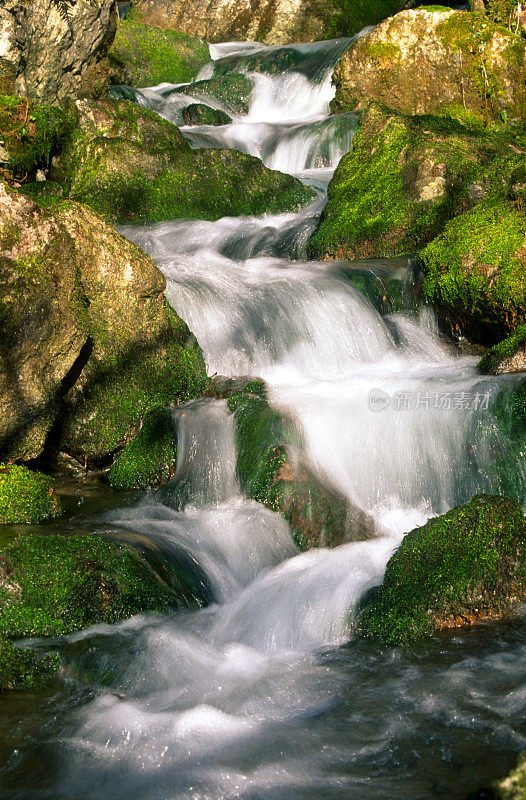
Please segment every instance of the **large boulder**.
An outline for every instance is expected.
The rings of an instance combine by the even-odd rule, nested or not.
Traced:
[[[238,477],[241,487],[247,496],[284,515],[289,524],[296,544],[302,549],[317,547],[335,547],[347,542],[368,538],[374,535],[374,523],[367,515],[351,505],[343,495],[331,488],[305,464],[301,457],[300,436],[297,428],[291,420],[284,417],[269,405],[264,384],[257,381],[248,383],[241,391],[235,392],[228,398],[228,407],[235,415]]]
[[[0,462],[0,524],[38,523],[48,518],[58,516],[62,511],[61,503],[55,492],[53,479],[40,473],[31,471],[22,465],[7,465]]]
[[[498,375],[502,374],[513,373],[526,372],[526,325],[520,325],[511,335],[488,350],[480,361],[477,366],[478,371],[484,374]]]
[[[32,0],[26,3],[19,0],[4,0],[0,8],[0,91],[18,94],[43,103],[52,104],[62,103],[69,97],[98,95],[107,87],[112,66],[104,60],[115,35],[117,17],[115,0]]]
[[[45,449],[63,449],[81,460],[101,459],[124,445],[137,429],[145,413],[152,407],[199,396],[207,383],[203,356],[184,322],[177,317],[164,298],[165,278],[145,253],[122,237],[90,209],[68,202],[47,213],[27,198],[17,195],[0,183],[0,349],[0,455],[7,459],[27,460],[40,456]]]
[[[361,110],[373,100],[404,114],[444,114],[466,119],[477,119],[485,122],[506,120],[521,121],[526,117],[526,87],[524,76],[526,42],[513,32],[492,23],[482,14],[454,11],[444,8],[438,10],[424,10],[404,11],[378,25],[369,35],[353,43],[337,65],[333,79],[337,88],[333,107],[335,111]]]
[[[217,219],[223,216],[246,214],[276,213],[299,208],[312,198],[310,190],[294,177],[266,168],[259,159],[233,150],[192,150],[178,129],[154,113],[128,101],[105,100],[97,103],[82,100],[77,103],[80,121],[69,150],[62,157],[70,197],[85,203],[113,221],[124,223],[134,221],[148,222],[177,218]]]
[[[132,13],[137,20],[164,28],[173,28],[212,42],[233,41],[259,41],[271,44],[282,44],[353,35],[368,25],[373,25],[404,7],[403,0],[378,0],[372,4],[369,0],[332,0],[329,4],[314,0],[245,0],[240,1],[224,0],[211,4],[208,0],[169,0],[161,4],[155,0],[138,0],[133,4]]]
[[[517,326],[526,322],[526,216],[521,201],[493,195],[447,224],[443,232],[421,252],[424,271],[423,290],[443,324],[455,335],[461,334],[474,343],[493,345],[512,333]]]
[[[329,185],[328,199],[319,224],[309,243],[310,254],[318,258],[342,258],[387,257],[416,251],[440,232],[448,220],[495,192],[517,199],[520,195],[524,168],[523,140],[507,134],[484,135],[480,130],[465,128],[455,121],[439,117],[406,117],[374,104],[365,111],[349,152],[341,160]]]
[[[153,86],[163,82],[174,83],[186,83],[196,78],[200,70],[210,59],[208,44],[200,39],[191,37],[179,31],[171,30],[163,30],[151,25],[144,25],[131,20],[121,20],[118,25],[115,39],[110,52],[113,57],[123,64],[130,82],[135,87]]]
[[[364,636],[377,639],[386,644],[407,644],[440,630],[473,624],[481,620],[502,618],[519,608],[526,595],[526,522],[521,508],[516,501],[500,497],[479,495],[468,504],[430,520],[427,524],[408,533],[388,563],[382,585],[364,596],[359,622],[359,631]]]

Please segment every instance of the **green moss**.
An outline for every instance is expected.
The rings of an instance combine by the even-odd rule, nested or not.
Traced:
[[[133,86],[152,86],[163,82],[174,83],[186,83],[193,80],[202,68],[210,59],[208,46],[204,41],[173,30],[162,30],[154,26],[141,24],[131,20],[123,20],[119,22],[111,51],[112,55],[124,64],[130,76]]]
[[[224,112],[218,109],[214,109],[202,103],[193,103],[182,110],[183,120],[186,125],[210,125],[219,126],[228,124],[232,122],[232,118]]]
[[[343,258],[384,257],[414,252],[443,230],[448,221],[474,205],[479,199],[493,195],[513,196],[521,179],[519,173],[523,159],[523,136],[498,128],[484,132],[480,126],[466,126],[459,121],[430,115],[407,117],[374,105],[365,112],[349,153],[341,159],[329,186],[328,200],[319,225],[309,243],[309,252],[315,257]]]
[[[144,489],[151,486],[158,486],[166,482],[174,475],[177,456],[177,446],[176,435],[170,410],[162,407],[151,410],[145,417],[140,431],[113,463],[108,474],[111,485],[118,489]]]
[[[34,201],[42,208],[46,209],[55,207],[63,198],[64,189],[61,184],[55,181],[46,180],[46,181],[33,182],[25,184],[21,187],[20,192]]]
[[[325,29],[324,38],[334,38],[342,36],[353,36],[366,26],[375,25],[390,16],[402,10],[404,3],[399,0],[332,0],[332,2],[326,5],[323,11],[325,19]]]
[[[188,586],[181,580],[178,585],[176,575],[171,587],[163,583],[138,555],[125,547],[95,535],[74,534],[67,536],[56,535],[44,536],[33,535],[21,537],[0,553],[0,575],[4,575],[0,587],[0,631],[8,638],[62,635],[100,622],[113,623],[144,611],[167,611],[170,607],[187,606],[193,602]]]
[[[503,362],[511,358],[519,351],[526,349],[526,325],[521,325],[511,335],[488,350],[479,362],[477,366],[478,371],[484,374],[498,374],[499,368]]]
[[[401,56],[401,51],[399,46],[391,43],[378,42],[370,45],[368,49],[368,53],[373,60],[384,62],[388,62],[396,59]]]
[[[503,497],[476,496],[469,504],[457,508],[408,533],[388,564],[382,586],[365,598],[359,622],[359,630],[362,636],[375,638],[386,644],[408,644],[432,633],[436,629],[468,623],[484,618],[503,614],[523,599],[526,588],[526,524],[519,503]]]
[[[35,691],[48,684],[57,673],[59,664],[59,655],[38,655],[28,650],[21,650],[0,636],[0,694],[10,691]]]
[[[0,464],[0,524],[31,523],[36,523],[50,517],[55,517],[62,513],[60,502],[54,491],[54,483],[52,479],[38,472],[33,472],[22,466]]]
[[[474,341],[497,341],[526,319],[526,276],[523,259],[520,255],[526,236],[526,217],[516,205],[505,199],[494,197],[480,203],[470,210],[448,223],[443,233],[427,246],[422,253],[425,272],[423,290],[441,317],[447,320],[453,328],[468,331]]]
[[[235,114],[244,115],[248,114],[252,91],[252,84],[249,78],[244,75],[229,73],[206,80],[194,82],[187,86],[176,89],[173,93],[181,93],[205,100],[210,96],[221,102],[228,111]]]
[[[108,116],[103,136],[92,130],[78,134],[65,160],[71,182],[70,195],[73,199],[83,202],[112,221],[120,223],[157,221],[178,218],[193,218],[214,220],[227,215],[274,213],[299,208],[312,198],[311,192],[294,177],[266,168],[259,159],[233,150],[204,150],[192,151],[176,127],[154,114],[126,101],[107,101],[102,107]]]
[[[157,340],[154,347],[131,344],[125,339],[119,342],[118,331],[101,328],[93,331],[94,339],[107,345],[103,364],[95,362],[87,368],[87,384],[81,395],[73,400],[68,410],[63,429],[63,437],[74,444],[75,451],[87,454],[112,453],[130,439],[139,428],[147,412],[156,407],[184,402],[202,396],[208,384],[206,368],[201,350],[185,324],[166,303],[165,312],[167,324],[164,333]]]
[[[23,181],[39,168],[47,169],[53,151],[61,146],[69,136],[75,124],[74,112],[68,113],[54,106],[39,105],[22,98],[0,95],[0,145],[7,151],[9,158],[7,168],[18,179]]]

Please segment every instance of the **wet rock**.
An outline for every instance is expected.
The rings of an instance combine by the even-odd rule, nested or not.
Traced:
[[[220,102],[228,112],[239,115],[245,115],[249,112],[252,89],[252,84],[249,78],[244,75],[231,73],[224,75],[194,82],[187,86],[175,88],[174,93],[181,93],[206,101],[209,97]]]
[[[373,3],[368,0],[337,0],[328,4],[313,0],[244,0],[234,3],[230,0],[222,0],[212,5],[206,0],[168,0],[162,4],[154,0],[138,0],[134,4],[132,14],[137,20],[164,28],[181,30],[193,36],[198,36],[212,42],[235,41],[259,41],[271,44],[309,41],[334,37],[353,35],[367,25],[375,24],[390,14],[400,10],[404,6],[400,0],[383,0]]]
[[[70,183],[69,195],[74,199],[84,202],[113,221],[123,223],[135,221],[148,222],[178,218],[217,219],[226,215],[273,213],[299,208],[312,198],[311,192],[297,179],[265,167],[259,159],[233,150],[192,150],[177,128],[153,113],[127,101],[106,100],[95,104],[78,100],[77,106],[80,118],[79,128],[68,151],[61,157]]]
[[[526,322],[526,216],[520,204],[497,195],[489,198],[448,223],[443,232],[421,252],[424,269],[423,290],[442,322],[454,335],[461,334],[471,341],[479,344],[492,345],[512,333],[517,326]]]
[[[364,112],[359,129],[352,142],[350,152],[342,158],[329,185],[328,200],[319,224],[309,243],[309,252],[316,258],[342,258],[387,257],[416,251],[441,231],[450,219],[468,209],[481,199],[497,192],[505,196],[516,196],[524,163],[524,149],[522,139],[506,132],[485,135],[480,130],[466,127],[453,120],[437,117],[406,117],[374,104]]]
[[[484,15],[466,12],[419,9],[400,13],[377,26],[370,34],[351,45],[338,64],[333,77],[337,89],[333,109],[338,112],[363,109],[372,101],[381,103],[404,114],[444,114],[467,120],[498,121],[520,121],[526,117],[526,88],[523,78],[526,43],[521,37],[491,22]]]
[[[496,375],[509,373],[526,372],[526,326],[522,325],[509,337],[488,350],[477,366],[478,371],[484,374]]]
[[[110,484],[118,489],[143,489],[160,486],[168,482],[175,474],[177,458],[177,436],[170,408],[160,407],[152,410],[145,416],[140,430],[134,438],[118,456],[109,470],[108,477]]]
[[[113,40],[117,22],[115,0],[64,0],[33,0],[29,3],[18,0],[4,0],[0,9],[0,61],[3,77],[2,83],[4,92],[12,92],[46,104],[59,104],[74,96],[98,96],[109,84],[110,64],[100,67]]]
[[[55,492],[53,479],[40,473],[31,471],[23,466],[0,463],[0,524],[37,523],[45,519],[58,516],[62,511],[60,501]]]
[[[218,109],[214,109],[202,103],[195,103],[184,108],[182,112],[183,120],[185,125],[212,125],[219,126],[228,124],[232,122],[232,118],[224,112]]]
[[[468,505],[460,506],[408,533],[388,563],[382,585],[364,596],[359,621],[359,631],[362,636],[374,638],[388,645],[409,644],[437,631],[472,624],[482,620],[498,620],[517,610],[526,595],[526,524],[522,510],[516,501],[501,497],[478,495]]]
[[[163,30],[151,25],[144,25],[131,20],[121,20],[118,25],[114,42],[111,49],[111,55],[124,66],[130,83],[136,87],[152,86],[163,82],[172,83],[186,83],[196,78],[200,70],[210,59],[208,44],[200,39],[191,37],[179,31]]]
[[[345,497],[329,487],[303,463],[299,454],[300,436],[294,424],[269,406],[263,381],[248,383],[241,392],[233,394],[228,401],[228,406],[235,415],[238,477],[243,490],[248,497],[262,503],[272,510],[282,513],[289,523],[296,544],[303,549],[315,547],[335,547],[346,542],[369,538],[374,535],[374,523],[366,514],[351,506]]]
[[[0,349],[0,452],[3,458],[29,460],[41,455],[45,449],[63,450],[83,461],[102,458],[124,446],[137,430],[145,413],[152,407],[199,396],[207,383],[203,356],[184,322],[180,320],[164,299],[165,279],[147,255],[122,237],[90,209],[68,202],[47,213],[27,198],[17,195],[0,183]]]
[[[45,536],[29,535],[21,537],[0,552],[0,634],[9,639],[36,636],[57,636],[87,627],[92,624],[104,622],[111,624],[144,611],[166,611],[171,608],[188,607],[196,604],[182,577],[178,586],[176,576],[172,574],[172,586],[165,583],[135,551],[97,535],[77,533],[65,536],[57,534]]]
[[[59,656],[52,654],[39,654],[26,650],[21,650],[4,638],[0,636],[0,694],[12,691],[34,691],[43,687],[50,683],[57,676],[59,665]]]

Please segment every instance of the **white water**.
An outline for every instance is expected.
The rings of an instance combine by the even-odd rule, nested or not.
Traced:
[[[495,695],[524,680],[523,648],[504,655],[484,651],[465,661],[453,646],[430,665],[415,663],[405,670],[402,654],[334,652],[351,637],[353,608],[364,591],[380,582],[387,560],[404,532],[482,490],[499,490],[489,468],[502,443],[495,425],[479,429],[490,413],[484,407],[501,384],[476,377],[473,358],[457,357],[440,341],[429,313],[385,318],[332,264],[307,262],[302,254],[323,202],[323,196],[302,214],[214,222],[178,221],[124,231],[150,253],[168,278],[168,298],[199,339],[211,374],[261,376],[268,382],[272,401],[298,421],[312,466],[376,520],[384,535],[374,540],[298,554],[283,518],[242,497],[236,482],[232,419],[221,401],[201,401],[176,411],[180,446],[176,478],[165,490],[133,507],[109,514],[105,521],[187,554],[209,579],[216,604],[204,610],[165,617],[142,617],[112,628],[105,625],[71,638],[75,642],[93,637],[105,664],[105,647],[117,663],[110,688],[76,714],[60,736],[61,772],[45,797],[144,800],[244,798],[248,800],[294,800],[432,797],[432,776],[446,773],[448,739],[432,744],[442,728],[489,742],[496,725],[507,748],[520,749],[526,742],[517,722],[526,709],[524,696],[511,696],[500,710]],[[299,73],[253,77],[255,89],[250,113],[230,126],[184,130],[194,145],[237,146],[323,187],[351,138],[334,143],[334,122],[326,122],[331,91],[328,72],[314,81]],[[154,90],[144,90],[141,100],[170,118],[169,101]],[[229,57],[251,46],[216,45],[213,57]]]

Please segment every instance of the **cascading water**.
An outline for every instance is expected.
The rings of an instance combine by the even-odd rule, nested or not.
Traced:
[[[346,265],[307,262],[304,248],[324,202],[323,190],[340,157],[350,146],[356,118],[328,119],[331,66],[349,42],[332,42],[283,48],[231,44],[212,46],[213,62],[199,78],[235,69],[248,73],[253,84],[251,111],[228,126],[182,128],[192,146],[234,146],[262,157],[266,164],[297,174],[317,188],[318,198],[302,213],[204,222],[182,220],[123,231],[151,254],[167,277],[169,299],[199,339],[211,373],[260,376],[267,381],[272,402],[294,417],[303,434],[306,458],[357,505],[376,519],[381,536],[372,540],[298,554],[284,519],[242,496],[236,482],[233,420],[222,401],[202,400],[174,410],[180,448],[175,478],[169,485],[135,505],[109,513],[95,524],[149,538],[163,549],[181,552],[207,576],[210,605],[201,611],[139,617],[118,626],[98,626],[61,642],[66,661],[90,672],[98,689],[90,703],[83,694],[65,699],[78,708],[65,718],[62,695],[41,710],[43,734],[13,749],[5,771],[6,799],[155,800],[241,798],[248,800],[292,800],[460,797],[502,770],[526,744],[524,644],[517,628],[503,629],[488,640],[477,630],[431,645],[421,653],[384,652],[351,638],[353,608],[363,592],[380,582],[387,560],[404,532],[480,491],[500,489],[495,457],[510,447],[490,412],[494,397],[511,379],[483,379],[475,374],[473,358],[455,356],[441,343],[429,314],[408,298],[405,311],[386,315],[354,285],[364,275],[387,294],[393,281],[401,298],[410,268],[394,262]],[[165,85],[135,93],[137,101],[180,123],[180,109],[195,99]],[[520,499],[525,480],[518,463],[514,468]]]

